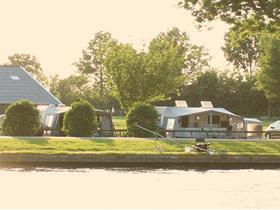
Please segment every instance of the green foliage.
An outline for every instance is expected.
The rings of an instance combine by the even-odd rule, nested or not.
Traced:
[[[261,48],[262,52],[260,58],[260,72],[257,77],[258,81],[258,85],[259,89],[263,91],[265,94],[267,98],[271,98],[280,97],[280,72],[279,68],[280,64],[280,29],[278,32],[274,33],[268,33],[264,34],[262,39],[261,42]]]
[[[135,126],[139,125],[143,127],[152,131],[157,132],[159,128],[158,121],[158,114],[154,107],[152,105],[145,103],[136,103],[129,111],[127,114],[126,119],[127,123],[128,133],[129,136],[142,137],[154,137],[154,135]]]
[[[179,58],[183,59],[184,62],[183,69],[180,65],[178,71],[183,73],[189,76],[198,72],[199,72],[209,65],[210,58],[203,47],[203,46],[192,45],[188,36],[185,32],[181,32],[178,28],[174,27],[165,33],[161,33],[154,38],[150,43],[149,48],[149,53],[153,55],[154,54],[160,54],[173,48],[176,48],[176,53]]]
[[[271,101],[280,98],[280,69],[279,71],[280,61],[279,59],[280,55],[280,29],[273,33],[266,32],[263,36],[261,42],[260,68],[260,72],[257,76],[257,86],[259,90],[263,91],[265,95],[268,100],[268,116],[272,115],[271,114]]]
[[[229,32],[226,33],[225,38],[225,46],[222,48],[225,54],[226,59],[233,64],[236,68],[240,68],[250,75],[255,72],[258,63],[259,53],[260,55],[259,47],[259,43],[262,32],[266,26],[255,18],[251,18],[239,23],[237,23],[230,28]]]
[[[10,61],[9,65],[17,66],[21,66],[26,70],[32,74],[35,78],[43,84],[46,85],[48,84],[48,80],[46,76],[43,74],[43,70],[39,62],[36,57],[29,54],[15,54],[13,55],[8,57],[9,61]]]
[[[207,21],[212,21],[218,18],[222,19],[221,20],[231,24],[232,23],[246,19],[252,15],[256,15],[258,17],[264,22],[270,21],[271,22],[280,22],[280,0],[263,0],[258,1],[248,0],[221,0],[217,1],[209,0],[180,0],[179,4],[185,8],[185,9],[190,10],[198,23],[203,23]]]
[[[111,47],[115,45],[117,41],[112,38],[110,33],[100,31],[94,35],[94,37],[88,44],[88,45],[87,49],[82,51],[82,58],[80,58],[78,62],[75,63],[76,66],[79,72],[86,75],[91,77],[92,81],[93,89],[94,91],[99,93],[100,96],[104,96],[108,91],[108,86],[107,79],[105,73],[104,59],[106,58],[108,52],[111,48]]]
[[[147,63],[152,68],[161,72],[161,73],[154,74],[150,75],[156,77],[152,81],[157,81],[159,76],[168,77],[163,79],[168,81],[154,82],[153,86],[159,84],[157,85],[161,86],[165,83],[168,88],[164,91],[170,90],[169,94],[177,90],[183,82],[190,81],[195,77],[198,72],[202,71],[205,67],[209,67],[209,63],[210,57],[202,46],[198,46],[191,43],[189,37],[185,32],[181,32],[178,28],[174,27],[171,29],[164,33],[163,32],[158,35],[150,42],[149,46],[149,50],[146,57]],[[178,82],[177,83],[173,81],[175,75],[178,77],[174,80]],[[170,81],[166,80],[170,77]]]
[[[86,75],[72,75],[64,79],[60,79],[57,74],[53,77],[51,77],[50,84],[50,92],[54,94],[58,98],[65,104],[69,105],[82,99],[89,101],[96,108],[105,110],[109,109],[111,110],[113,106],[116,113],[120,110],[120,105],[118,101],[112,96],[108,95],[101,96],[94,91],[89,83]]]
[[[35,105],[28,101],[19,101],[12,104],[10,105],[6,111],[3,123],[3,133],[4,135],[17,136],[34,136],[38,130],[40,125],[39,116],[39,112],[36,107]]]
[[[120,102],[124,109],[127,110],[136,102],[143,102],[152,103],[157,101],[164,100],[169,97],[171,93],[176,93],[184,83],[186,78],[190,76],[190,72],[185,69],[190,68],[188,69],[193,72],[197,71],[207,64],[204,51],[200,47],[189,44],[189,39],[185,33],[181,33],[178,29],[174,28],[166,33],[162,33],[152,40],[150,44],[147,52],[141,52],[139,53],[129,45],[121,44],[115,45],[108,54],[105,60],[106,72],[109,80],[111,84],[114,95]]]
[[[143,99],[144,91],[143,86],[143,82],[145,79],[145,70],[141,64],[143,57],[141,54],[137,54],[136,50],[135,50],[129,45],[120,44],[115,46],[111,52],[108,55],[105,63],[107,70],[106,72],[112,87],[113,93],[115,97],[119,100],[123,107],[127,110],[135,101],[139,101]]]
[[[92,105],[86,101],[79,101],[81,102],[76,102],[71,105],[71,109],[65,114],[64,121],[64,126],[63,130],[68,134],[71,136],[78,136],[83,137],[90,136],[96,131],[97,125],[95,112]]]
[[[82,75],[73,75],[61,80],[57,77],[53,77],[50,84],[50,91],[56,95],[63,103],[69,105],[76,101],[78,101],[81,99],[85,99],[86,97],[85,93],[86,94],[91,93],[91,89],[88,84],[88,80],[86,76]]]
[[[59,99],[61,100],[62,96],[61,98],[61,95],[64,95],[60,93],[59,87],[61,80],[62,79],[60,79],[58,74],[53,75],[55,76],[50,76],[49,81],[49,89],[51,93]]]
[[[222,107],[242,116],[262,116],[266,114],[266,99],[262,92],[255,88],[255,84],[256,80],[255,77],[244,76],[237,72],[230,74],[221,73],[219,74],[215,71],[210,71],[203,73],[199,74],[196,80],[192,84],[185,86],[181,93],[181,96],[178,97],[174,96],[171,100],[157,105],[167,105],[174,106],[174,100],[180,99],[183,100],[187,100],[189,106],[200,106],[200,101],[207,100],[212,101],[215,107]]]
[[[277,30],[277,24],[269,24],[261,22],[259,18],[254,16],[241,22],[236,22],[225,35],[225,46],[222,48],[225,54],[226,59],[233,64],[236,68],[240,68],[246,73],[252,75],[256,73],[258,68],[258,62],[260,54],[260,41],[263,33],[266,31],[274,32],[273,31]]]

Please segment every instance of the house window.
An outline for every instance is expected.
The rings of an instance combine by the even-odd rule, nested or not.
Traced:
[[[189,123],[189,117],[187,116],[185,116],[181,118],[181,127],[183,128],[187,128]]]
[[[212,118],[212,124],[220,124],[220,116],[218,115],[213,115]]]

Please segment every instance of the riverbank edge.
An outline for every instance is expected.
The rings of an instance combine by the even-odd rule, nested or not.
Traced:
[[[0,164],[17,163],[37,163],[41,164],[48,163],[57,163],[61,164],[65,163],[86,164],[93,164],[95,163],[100,164],[104,163],[137,164],[139,163],[144,164],[194,164],[198,163],[207,164],[252,164],[280,164],[280,155],[219,155],[197,154],[0,154]]]

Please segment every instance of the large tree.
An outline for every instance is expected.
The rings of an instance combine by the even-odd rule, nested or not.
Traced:
[[[161,33],[150,42],[147,52],[141,52],[139,53],[129,45],[120,44],[115,46],[108,55],[105,61],[107,74],[110,79],[115,95],[119,100],[126,111],[136,102],[145,102],[152,103],[157,101],[164,100],[172,94],[176,93],[186,80],[193,73],[201,70],[203,66],[207,65],[208,63],[203,49],[195,45],[190,44],[188,36],[177,29],[174,28],[165,33]]]
[[[82,51],[82,57],[75,64],[79,72],[83,74],[91,77],[92,81],[93,88],[97,93],[98,91],[99,95],[103,96],[107,94],[107,81],[105,73],[104,59],[106,58],[107,54],[110,49],[116,42],[112,37],[110,33],[101,31],[95,34],[93,39],[89,41],[88,46],[85,50]]]
[[[127,44],[117,44],[113,49],[108,55],[105,62],[106,68],[107,68],[106,73],[112,87],[112,91],[114,95],[120,102],[123,108],[127,110],[131,107],[133,103],[139,101],[149,99],[144,95],[146,94],[143,88],[146,75],[146,70],[143,64],[143,54],[138,54],[137,51]]]
[[[191,43],[189,37],[185,32],[181,32],[178,28],[174,27],[166,32],[163,32],[158,35],[150,42],[149,46],[149,50],[148,55],[161,55],[162,52],[166,52],[176,46],[177,53],[180,58],[184,60],[184,64],[177,69],[180,73],[184,74],[186,81],[190,81],[195,77],[197,73],[201,72],[205,67],[209,67],[209,63],[210,57],[206,51],[203,46],[199,46]]]
[[[261,21],[257,16],[253,16],[250,18],[240,22],[236,22],[229,30],[225,35],[225,46],[222,48],[224,52],[226,59],[233,64],[236,68],[241,69],[249,75],[253,75],[257,73],[258,67],[258,62],[260,54],[260,49],[259,45],[262,35],[265,31],[274,32],[277,28],[277,23],[265,23]]]
[[[237,68],[241,69],[245,72],[251,75],[256,72],[258,61],[260,53],[259,46],[259,41],[263,30],[265,29],[266,25],[261,22],[256,18],[251,18],[241,22],[238,22],[230,28],[228,32],[225,35],[225,46],[222,48],[224,52],[226,59],[230,62]]]
[[[218,18],[228,23],[233,23],[237,21],[241,21],[247,19],[253,14],[259,17],[262,21],[267,22],[267,21],[272,22],[280,22],[280,0],[214,0],[180,0],[179,4],[185,8],[185,9],[190,10],[198,23],[203,23],[208,21],[212,21]]]
[[[270,116],[270,106],[271,100],[275,99],[280,98],[280,58],[279,60],[280,54],[280,30],[279,30],[274,33],[270,33],[268,32],[263,35],[261,42],[261,46],[260,67],[260,71],[258,75],[257,76],[257,84],[259,89],[263,91],[268,100],[268,116]]]
[[[10,62],[8,65],[22,66],[24,68],[30,73],[39,81],[45,85],[47,85],[48,81],[47,77],[44,74],[41,65],[35,56],[28,54],[21,54],[17,53],[13,55],[8,57],[8,58]]]

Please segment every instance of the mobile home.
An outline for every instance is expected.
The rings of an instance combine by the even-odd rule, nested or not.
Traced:
[[[160,126],[167,131],[167,135],[171,137],[198,138],[198,137],[221,138],[243,138],[247,136],[243,131],[245,131],[245,126],[243,118],[223,108],[219,108],[213,107],[212,102],[202,101],[201,103],[201,107],[188,107],[186,102],[176,101],[176,107],[155,107],[160,116]],[[239,131],[241,132],[231,132],[233,131]]]

